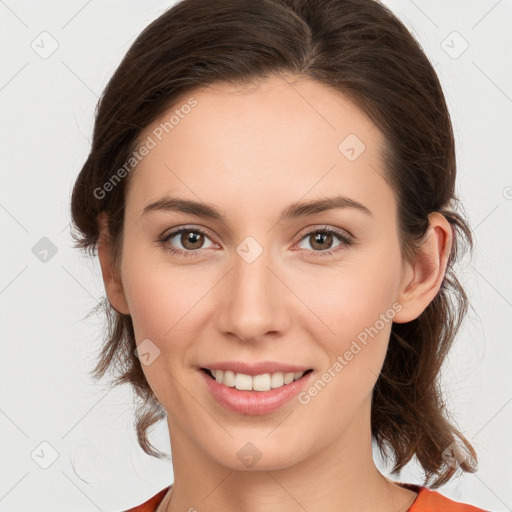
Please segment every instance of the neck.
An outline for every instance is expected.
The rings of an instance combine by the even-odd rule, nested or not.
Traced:
[[[291,464],[287,463],[279,467],[266,468],[242,470],[221,464],[202,450],[168,417],[171,440],[174,475],[172,494],[168,493],[158,512],[171,512],[206,509],[212,512],[233,512],[241,510],[249,512],[262,512],[268,510],[279,512],[294,512],[300,508],[309,512],[336,510],[340,512],[373,512],[377,510],[384,512],[406,512],[416,497],[416,493],[399,486],[386,478],[378,471],[373,460],[369,415],[369,406],[367,412],[354,419],[346,429],[330,443]],[[244,442],[239,442],[236,446],[242,446]]]

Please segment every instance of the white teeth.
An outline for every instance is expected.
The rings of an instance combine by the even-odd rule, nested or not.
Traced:
[[[278,388],[302,377],[305,372],[292,372],[286,373],[278,372],[271,374],[267,373],[253,376],[241,373],[235,373],[229,370],[225,371],[219,370],[210,370],[216,381],[229,387],[235,387],[239,390],[258,391],[268,391],[272,389]]]
[[[236,389],[241,390],[252,390],[252,377],[249,376],[244,374],[238,373],[235,378],[235,385]]]
[[[285,373],[283,379],[284,377],[284,384],[288,384],[290,383],[294,380],[295,374],[293,373]]]
[[[235,385],[235,373],[229,370],[224,372],[224,374],[220,383],[227,385],[225,386],[234,387]],[[217,376],[214,372],[213,374],[215,377]]]
[[[275,388],[280,387],[284,384],[284,378],[283,373],[273,373],[270,379],[270,384],[271,388]]]

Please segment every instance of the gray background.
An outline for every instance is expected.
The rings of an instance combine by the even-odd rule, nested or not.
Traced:
[[[0,399],[0,511],[111,511],[125,509],[147,499],[174,480],[170,463],[150,458],[137,446],[133,425],[132,391],[94,383],[88,378],[101,338],[103,316],[84,318],[104,293],[99,266],[73,249],[69,232],[69,204],[71,187],[89,151],[96,102],[113,71],[139,32],[174,2],[150,0],[143,2],[127,1],[71,0],[56,2],[0,1],[0,129],[1,153],[0,226],[2,239],[0,283],[1,392]],[[473,258],[466,257],[458,268],[473,304],[442,374],[448,405],[456,423],[479,453],[479,472],[461,475],[438,490],[445,496],[496,511],[512,510],[512,449],[509,437],[512,425],[511,340],[512,295],[511,242],[512,199],[511,144],[512,94],[511,52],[512,4],[511,0],[451,1],[387,0],[387,4],[414,33],[437,70],[447,98],[456,135],[458,168],[458,192],[474,232],[477,244]],[[166,422],[153,430],[152,439],[161,450],[170,450]],[[394,480],[422,483],[422,473],[413,462]],[[378,467],[386,470],[375,451]]]

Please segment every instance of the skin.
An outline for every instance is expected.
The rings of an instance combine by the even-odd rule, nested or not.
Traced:
[[[401,307],[392,320],[398,323],[411,321],[423,311],[437,294],[444,276],[452,239],[451,225],[440,213],[431,213],[428,235],[413,263],[401,260],[394,194],[385,180],[379,149],[384,139],[375,125],[341,93],[309,79],[273,77],[248,90],[220,84],[186,93],[178,107],[193,95],[199,104],[135,167],[126,199],[125,226],[120,273],[112,272],[112,249],[103,235],[100,240],[99,255],[107,295],[115,310],[132,316],[137,344],[148,337],[161,353],[150,365],[141,365],[149,384],[166,410],[172,448],[174,486],[157,511],[199,510],[218,511],[324,511],[395,512],[408,510],[417,495],[381,475],[373,462],[370,425],[371,395],[385,358],[391,327],[390,320],[306,406],[294,400],[272,414],[248,416],[228,411],[214,401],[197,368],[219,360],[284,361],[314,368],[315,380],[349,349],[352,341],[396,303]],[[372,217],[352,208],[332,210],[277,224],[278,213],[292,202],[332,196],[336,191],[369,207]],[[178,212],[158,211],[141,216],[144,206],[166,195],[212,203],[226,215],[227,224]],[[194,259],[172,254],[157,242],[159,237],[185,225],[203,228],[212,234],[187,247],[179,235],[166,242],[178,249],[202,254]],[[315,236],[305,234],[326,225],[350,232],[359,244],[316,259],[313,254],[344,244],[335,237],[315,246]],[[337,149],[341,141],[352,132],[367,146],[357,159],[351,162]],[[263,253],[251,264],[239,256],[235,248],[249,235],[263,247]],[[261,459],[250,469],[239,460],[236,453],[250,440],[261,453]],[[167,113],[141,133],[141,141],[171,114]],[[105,226],[104,214],[97,219]]]

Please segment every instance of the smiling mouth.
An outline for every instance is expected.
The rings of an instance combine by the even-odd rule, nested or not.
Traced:
[[[304,372],[290,373],[277,372],[270,374],[270,373],[252,376],[241,373],[235,373],[232,371],[211,370],[207,368],[200,368],[205,373],[213,380],[220,384],[242,391],[268,391],[280,388],[298,380],[302,378],[314,370],[310,369]]]

